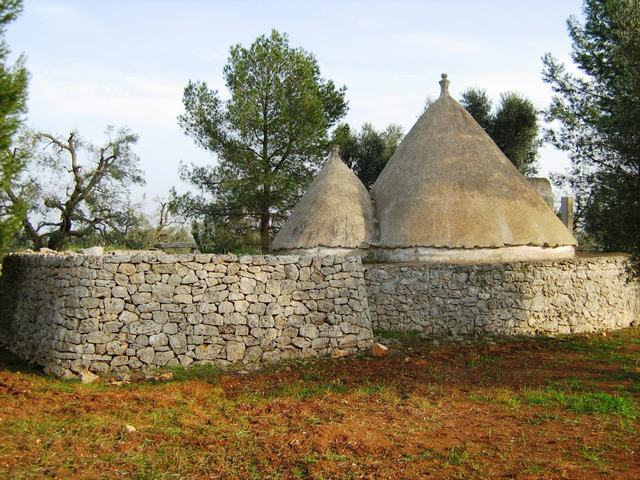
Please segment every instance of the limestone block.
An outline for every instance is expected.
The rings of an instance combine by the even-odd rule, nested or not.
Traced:
[[[80,306],[84,308],[96,308],[99,306],[100,302],[99,298],[93,297],[86,297],[80,299]]]
[[[86,341],[93,344],[105,344],[111,340],[111,335],[98,331],[94,331],[87,334]]]
[[[99,323],[98,319],[94,318],[88,318],[90,319],[85,319],[80,322],[78,328],[78,333],[86,333],[99,330]]]
[[[298,268],[295,264],[291,263],[284,266],[285,279],[296,281],[298,280],[300,276],[300,272]]]
[[[117,286],[112,288],[112,296],[115,298],[125,298],[129,296],[129,294],[127,288],[123,286]]]
[[[191,270],[181,279],[181,283],[189,285],[198,282],[199,279],[195,272]]]
[[[233,303],[226,301],[222,301],[218,306],[218,312],[221,314],[225,314],[233,312],[235,308]]]
[[[149,335],[160,333],[162,329],[162,326],[156,323],[151,320],[142,320],[140,321],[133,322],[128,325],[128,329],[129,333],[136,335],[142,334]]]
[[[244,354],[243,362],[248,363],[254,363],[260,361],[263,352],[261,346],[251,346],[246,348]]]
[[[241,361],[244,357],[246,347],[243,342],[229,341],[226,343],[227,360],[231,362],[236,362]]]
[[[249,307],[249,303],[244,300],[234,301],[234,310],[239,313],[243,313],[248,311]]]
[[[233,302],[245,299],[245,294],[239,291],[229,291],[229,293],[227,299],[228,300]]]
[[[192,304],[193,302],[193,298],[191,294],[177,294],[179,295],[174,295],[173,300],[178,303],[188,304]]]
[[[249,294],[254,293],[257,283],[255,279],[251,278],[241,277],[239,283],[240,291],[245,294]]]
[[[301,349],[309,348],[311,346],[311,342],[308,340],[301,337],[295,337],[294,339],[293,337],[291,343],[295,346]]]
[[[150,302],[151,302],[151,293],[139,293],[131,295],[131,302],[135,305],[146,304]]]
[[[116,333],[120,332],[123,325],[123,323],[118,321],[110,321],[102,324],[102,331],[106,333]]]
[[[165,323],[162,328],[162,332],[167,334],[169,335],[176,334],[178,331],[178,324],[176,323]]]
[[[186,367],[193,363],[194,360],[190,357],[186,355],[180,355],[179,354],[178,359],[180,363],[183,367]]]
[[[196,360],[210,360],[220,358],[220,356],[224,351],[224,347],[219,345],[209,344],[204,344],[196,346],[194,353]]]
[[[127,342],[116,340],[118,341],[111,341],[106,344],[106,353],[110,355],[123,355],[127,350],[128,346]],[[128,358],[126,363],[128,362]]]
[[[149,343],[153,348],[157,347],[164,346],[168,345],[168,338],[166,334],[164,333],[160,333],[158,334],[150,335],[149,338]]]
[[[215,336],[219,336],[219,329],[215,326],[204,324],[194,325],[193,331],[194,335]]]
[[[209,325],[213,325],[218,326],[223,324],[224,322],[224,318],[221,314],[215,313],[208,313],[203,316],[203,323]]]
[[[139,316],[135,313],[130,311],[124,310],[118,317],[119,321],[125,324],[130,324],[138,321],[139,320]]]
[[[187,341],[185,333],[177,333],[177,334],[169,336],[169,343],[173,351],[178,355],[187,353],[188,349]]]
[[[251,303],[249,306],[249,313],[260,315],[264,315],[266,311],[267,307],[267,305],[263,303],[259,303],[257,302],[255,303]]]
[[[315,325],[311,324],[304,324],[306,325],[302,325],[299,329],[299,335],[303,337],[305,337],[312,340],[318,337],[318,329]]]
[[[170,351],[155,352],[153,359],[151,363],[159,366],[163,366],[167,365],[169,361],[175,357],[174,351],[168,350]]]
[[[124,310],[125,303],[123,299],[119,298],[105,298],[104,303],[104,310],[106,314],[118,314]]]

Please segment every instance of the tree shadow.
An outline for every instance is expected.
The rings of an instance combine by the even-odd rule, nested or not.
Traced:
[[[0,345],[0,371],[3,371],[16,373],[18,372],[27,373],[39,376],[46,376],[41,366],[39,366],[21,359],[7,349],[4,345]]]

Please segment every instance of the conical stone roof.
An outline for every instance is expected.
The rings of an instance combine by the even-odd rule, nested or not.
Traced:
[[[401,143],[372,188],[372,196],[376,207],[379,232],[378,247],[391,248],[425,247],[459,249],[494,248],[516,246],[538,246],[543,247],[572,246],[577,243],[571,234],[541,197],[506,157],[483,129],[463,107],[448,94],[448,78],[443,74],[441,95],[419,119]]]
[[[338,149],[334,147],[328,160],[317,175],[289,218],[272,242],[272,249],[277,250],[303,250],[329,248],[346,249],[367,248],[374,238],[374,212],[372,202],[367,190],[355,174],[347,167],[339,156]]]

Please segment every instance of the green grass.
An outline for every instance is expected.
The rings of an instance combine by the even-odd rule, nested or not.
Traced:
[[[330,394],[343,394],[348,392],[350,388],[338,381],[323,382],[306,384],[298,383],[288,384],[280,386],[274,390],[265,395],[259,395],[256,399],[266,399],[289,398],[300,400],[304,400],[324,396]],[[243,397],[251,396],[247,392]]]
[[[359,394],[365,396],[369,396],[379,394],[381,395],[388,394],[391,388],[390,386],[384,384],[372,383],[365,383],[367,384],[360,385],[355,388],[355,391]]]
[[[448,464],[457,466],[465,464],[469,459],[470,454],[468,450],[468,446],[465,444],[452,447],[448,452],[446,460]]]
[[[584,338],[572,336],[573,337],[563,337],[556,340],[551,340],[556,347],[561,350],[579,352],[585,360],[619,364],[623,366],[637,364],[637,357],[619,352],[625,347],[625,343],[635,343],[639,339],[632,338],[632,339],[621,337],[596,337]]]
[[[535,474],[543,473],[546,469],[545,462],[541,461],[534,461],[530,460],[525,462],[524,467],[524,473]]]
[[[508,389],[502,389],[497,392],[491,393],[473,393],[469,395],[470,400],[486,403],[492,403],[506,406],[507,407],[515,409],[520,407],[522,403],[520,397],[512,391]]]
[[[606,450],[597,446],[593,447],[583,444],[581,451],[582,459],[586,460],[594,465],[603,473],[607,473],[609,469],[609,465],[607,460],[603,456],[606,452]]]
[[[467,359],[465,366],[470,369],[483,368],[494,368],[500,364],[503,360],[500,356],[493,354],[479,354],[481,355],[474,356]]]
[[[632,419],[638,418],[638,410],[635,402],[632,398],[622,395],[608,393],[599,391],[591,392],[573,392],[561,390],[554,386],[550,386],[543,389],[529,390],[525,391],[522,397],[524,402],[529,405],[542,406],[546,408],[553,407],[561,407],[566,408],[576,413],[582,413],[613,414]]]
[[[612,394],[601,391],[590,391],[586,385],[574,378],[561,383],[555,381],[545,388],[535,389],[526,389],[520,394],[508,389],[503,389],[492,392],[475,392],[470,394],[469,398],[474,401],[502,405],[514,409],[520,408],[524,404],[530,406],[541,406],[547,408],[555,408],[559,407],[568,409],[575,413],[584,414],[614,414],[624,418],[635,419],[639,416],[638,408],[634,399],[621,393]],[[536,419],[531,419],[530,423],[537,424],[542,423],[548,419],[540,417]]]
[[[202,365],[190,366],[188,368],[182,367],[176,367],[164,369],[173,373],[173,380],[177,381],[200,380],[205,380],[210,381],[219,377],[224,372],[220,368],[210,364],[206,364]],[[154,373],[161,373],[162,369]]]
[[[408,462],[422,461],[433,460],[437,455],[432,449],[427,449],[418,454],[404,454],[403,459]]]
[[[404,332],[384,330],[374,330],[374,335],[382,339],[389,339],[401,341],[403,343],[412,343],[420,340],[419,336],[419,332],[414,332],[410,331],[408,332]]]

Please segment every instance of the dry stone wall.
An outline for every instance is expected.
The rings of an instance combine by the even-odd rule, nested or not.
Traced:
[[[617,329],[640,323],[640,283],[628,280],[625,256],[599,256],[560,261],[478,264],[363,264],[358,257],[169,255],[156,252],[131,252],[101,255],[16,254],[5,257],[0,285],[0,340],[22,358],[44,366],[46,371],[63,377],[86,369],[102,372],[209,363],[223,366],[238,362],[249,363],[365,349],[372,344],[372,329],[424,332],[431,335],[502,334],[551,335]]]
[[[628,282],[626,271],[627,261],[626,256],[597,256],[561,261],[478,264],[365,264],[365,275],[371,319],[374,329],[402,331],[417,331],[435,335],[461,335],[487,332],[503,334],[551,335],[587,332],[627,327],[640,322],[639,285],[637,281]]]
[[[339,350],[350,352],[367,348],[373,340],[366,299],[362,265],[359,258],[268,256],[169,255],[155,252],[128,252],[103,255],[14,254],[5,257],[0,294],[2,298],[0,336],[15,354],[45,367],[48,372],[61,376],[70,375],[85,369],[101,372],[208,363],[224,366],[237,362],[249,363],[329,353]]]

